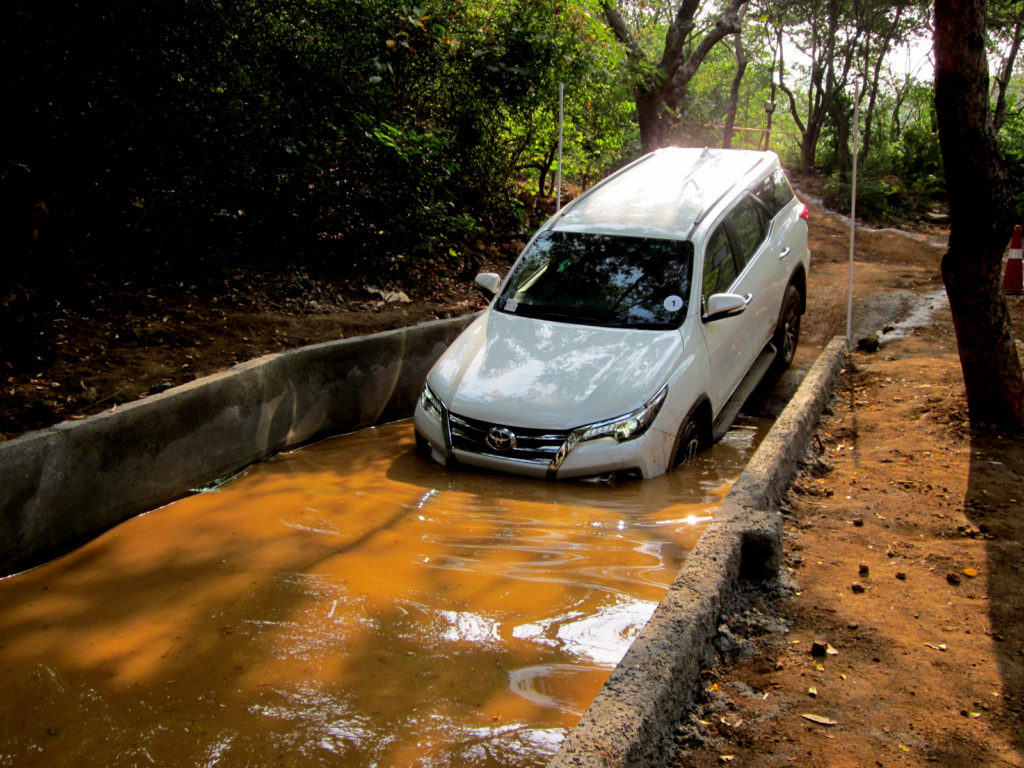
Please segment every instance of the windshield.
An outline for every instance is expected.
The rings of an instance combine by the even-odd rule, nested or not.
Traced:
[[[693,246],[689,241],[574,232],[548,231],[538,237],[517,265],[495,305],[499,311],[536,318],[580,324],[662,330],[678,328],[685,317],[691,282]]]

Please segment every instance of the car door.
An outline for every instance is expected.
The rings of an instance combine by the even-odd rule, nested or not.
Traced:
[[[709,357],[711,377],[708,389],[716,413],[736,388],[770,337],[774,326],[774,316],[769,323],[767,317],[772,311],[762,285],[765,268],[764,250],[767,219],[763,206],[751,196],[744,194],[712,229],[706,241],[702,264],[702,306],[706,305],[707,298],[714,293],[735,293],[747,298],[746,310],[733,316],[709,319],[704,312],[702,326]]]
[[[802,206],[796,198],[782,170],[778,168],[754,187],[754,194],[764,207],[768,216],[768,227],[766,253],[771,254],[771,258],[766,260],[763,279],[767,296],[771,299],[768,303],[780,309],[789,280],[806,251],[806,237],[801,239],[800,213]],[[772,319],[773,324],[778,317]]]

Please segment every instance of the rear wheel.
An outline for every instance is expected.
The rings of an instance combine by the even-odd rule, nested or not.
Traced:
[[[793,361],[799,340],[802,302],[799,290],[794,285],[788,285],[786,292],[778,326],[772,340],[777,352],[775,363],[777,368],[782,369],[789,367]]]

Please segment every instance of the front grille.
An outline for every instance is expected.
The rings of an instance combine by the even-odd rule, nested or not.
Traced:
[[[547,466],[568,437],[569,433],[498,425],[488,422],[463,417],[450,413],[449,420],[451,439],[453,448],[474,453],[491,455],[514,460],[531,462]],[[516,438],[516,446],[508,450],[500,451],[493,448],[485,441],[489,432],[495,426],[509,430]]]

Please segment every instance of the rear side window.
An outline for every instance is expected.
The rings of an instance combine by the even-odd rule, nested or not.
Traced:
[[[752,197],[744,196],[727,216],[727,226],[732,230],[733,240],[733,248],[737,271],[741,271],[755,254],[766,234],[766,222],[763,209]]]
[[[781,169],[777,169],[756,186],[753,192],[760,202],[764,205],[771,219],[790,202],[795,196],[787,178]]]

